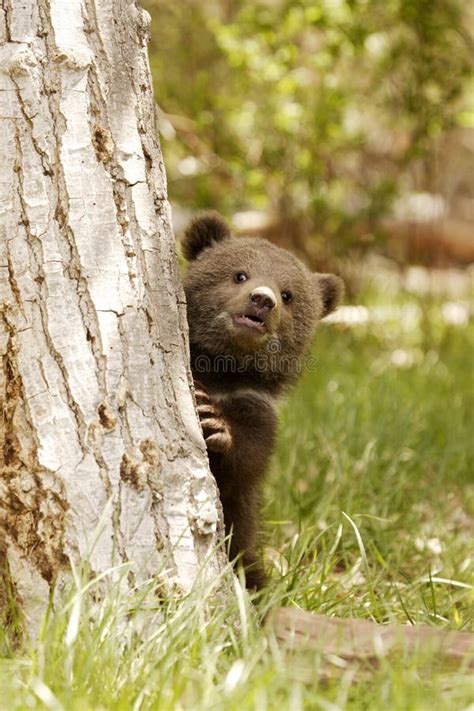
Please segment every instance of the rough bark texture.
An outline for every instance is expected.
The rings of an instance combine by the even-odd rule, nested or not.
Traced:
[[[0,423],[0,554],[5,586],[34,625],[55,580],[61,579],[70,562],[89,557],[94,573],[129,560],[135,577],[152,575],[167,561],[163,585],[188,590],[201,564],[216,544],[220,527],[216,489],[210,474],[189,386],[185,310],[177,267],[162,158],[155,131],[154,106],[146,48],[150,17],[132,0],[1,0],[0,9],[0,334],[2,419]],[[215,555],[209,571],[215,574],[222,561]]]

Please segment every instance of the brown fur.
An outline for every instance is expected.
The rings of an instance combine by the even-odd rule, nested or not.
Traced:
[[[207,445],[211,469],[217,481],[223,506],[226,531],[232,533],[230,552],[232,558],[241,555],[245,567],[248,587],[260,588],[265,578],[257,551],[258,518],[263,477],[274,446],[277,422],[275,397],[297,378],[318,321],[334,309],[342,296],[342,281],[334,275],[313,274],[292,254],[260,238],[234,238],[223,219],[214,213],[193,220],[185,235],[183,249],[190,262],[185,280],[193,375],[195,379],[198,411]],[[235,319],[240,313],[259,323],[258,328],[237,323]],[[271,308],[256,296],[262,289],[274,297]],[[247,279],[241,283],[234,280],[237,273],[244,273]],[[281,295],[291,291],[291,303],[285,303]]]

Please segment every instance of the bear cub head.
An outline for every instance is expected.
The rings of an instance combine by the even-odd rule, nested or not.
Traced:
[[[339,277],[329,274],[311,273],[305,265],[292,254],[262,238],[234,237],[225,221],[216,213],[208,213],[194,219],[186,230],[182,244],[183,252],[188,264],[184,285],[186,295],[192,359],[194,363],[199,356],[209,356],[214,365],[219,362],[231,370],[234,363],[236,373],[244,373],[278,386],[294,378],[301,369],[301,360],[310,345],[317,322],[335,309],[343,295],[343,282]]]

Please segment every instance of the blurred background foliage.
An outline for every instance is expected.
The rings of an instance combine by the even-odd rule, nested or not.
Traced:
[[[367,250],[380,249],[402,261],[466,263],[474,260],[472,179],[474,100],[471,66],[473,12],[464,0],[228,0],[200,2],[196,0],[148,0],[143,4],[153,16],[150,54],[170,196],[176,210],[177,232],[188,211],[214,207],[233,220],[236,229],[262,234],[298,252],[317,267],[333,267],[336,259],[347,261]]]

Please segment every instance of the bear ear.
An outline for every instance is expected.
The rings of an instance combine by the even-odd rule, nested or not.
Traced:
[[[344,283],[340,277],[332,274],[315,274],[314,277],[316,281],[318,291],[323,303],[323,312],[320,318],[323,318],[335,310],[344,295]]]
[[[222,217],[216,212],[209,212],[197,216],[192,221],[186,230],[182,242],[182,249],[186,260],[191,261],[195,259],[204,249],[231,237],[230,228]]]

